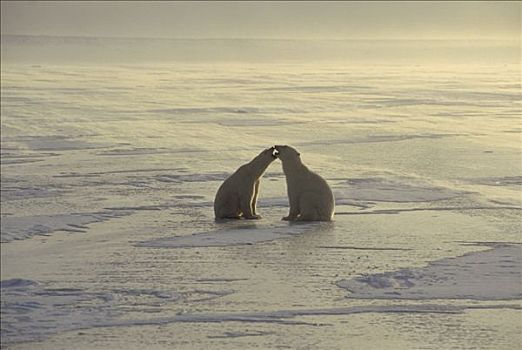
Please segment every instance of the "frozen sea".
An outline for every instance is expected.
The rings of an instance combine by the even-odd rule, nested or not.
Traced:
[[[150,41],[2,37],[1,82],[1,346],[10,349],[276,349],[514,349],[522,347],[522,195],[520,42],[514,46],[487,43],[473,44],[345,42]],[[299,150],[306,165],[329,181],[337,200],[334,222],[295,224],[280,220],[288,211],[285,180],[279,160],[272,163],[262,179],[259,206],[262,220],[215,222],[212,208],[215,191],[226,177],[265,148],[275,144],[290,144]],[[169,47],[164,56],[159,53],[164,45]],[[394,48],[396,55],[383,56]]]

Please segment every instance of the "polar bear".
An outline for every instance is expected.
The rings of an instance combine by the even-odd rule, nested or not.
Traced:
[[[275,150],[273,146],[263,151],[250,162],[242,166],[234,173],[226,179],[217,191],[214,203],[215,220],[229,218],[238,219],[242,217],[246,219],[259,219],[260,217],[256,212],[256,205],[259,192],[259,188],[260,178],[266,169],[276,158],[274,154]]]
[[[289,215],[281,219],[291,221],[331,221],[333,217],[334,213],[335,202],[333,194],[327,182],[319,175],[311,171],[302,163],[299,152],[290,146],[285,146],[277,145],[275,154],[282,162],[283,170],[286,176],[287,188],[290,207]]]

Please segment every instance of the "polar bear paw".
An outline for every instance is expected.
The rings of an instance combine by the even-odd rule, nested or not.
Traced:
[[[259,215],[252,215],[250,216],[244,216],[244,219],[251,220],[257,220],[263,218]]]

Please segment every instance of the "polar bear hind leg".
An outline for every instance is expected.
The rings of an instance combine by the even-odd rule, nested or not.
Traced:
[[[220,203],[216,203],[216,207],[217,209],[215,215],[217,219],[239,219],[241,212],[239,208],[239,198],[232,196],[227,196],[221,200]]]
[[[324,200],[319,194],[308,192],[306,192],[301,195],[300,202],[300,214],[297,220],[300,221],[331,221],[331,215],[330,208],[322,207]]]

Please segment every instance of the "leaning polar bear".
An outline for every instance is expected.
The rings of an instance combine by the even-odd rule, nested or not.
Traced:
[[[263,151],[250,162],[242,166],[234,173],[226,179],[217,192],[214,203],[215,219],[238,219],[242,217],[246,219],[259,219],[260,217],[256,212],[256,205],[259,192],[259,186],[260,178],[268,167],[275,159],[273,146]]]
[[[282,162],[283,170],[285,174],[290,207],[289,215],[283,218],[283,220],[296,221],[331,221],[333,217],[334,213],[335,202],[333,194],[328,184],[322,177],[308,169],[301,161],[299,152],[290,146],[279,146],[275,146],[276,151],[276,155]]]

